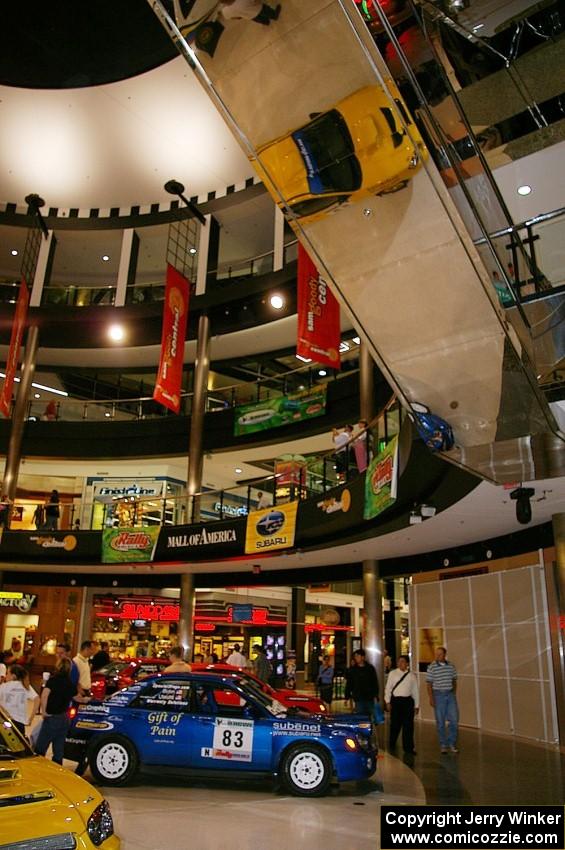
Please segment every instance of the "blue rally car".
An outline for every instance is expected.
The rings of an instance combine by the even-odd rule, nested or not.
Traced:
[[[246,776],[279,778],[291,793],[306,796],[319,796],[326,793],[333,779],[340,781],[367,779],[375,772],[377,754],[371,742],[371,725],[351,717],[329,717],[294,713],[255,687],[234,676],[189,673],[153,676],[114,694],[102,703],[81,708],[73,720],[66,740],[65,757],[80,762],[88,760],[93,777],[104,785],[124,785],[138,772],[177,773],[210,777]]]

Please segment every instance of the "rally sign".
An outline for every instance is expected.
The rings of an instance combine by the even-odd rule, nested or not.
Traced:
[[[12,397],[14,380],[17,369],[22,339],[27,317],[27,313],[29,301],[29,291],[25,279],[22,279],[21,283],[13,322],[4,382],[0,396],[0,411],[7,419],[10,415],[10,408]]]
[[[299,422],[324,415],[326,411],[326,400],[327,394],[325,385],[317,385],[311,388],[299,391],[288,395],[270,399],[260,402],[235,407],[234,435],[238,436],[254,433]]]
[[[294,546],[298,502],[295,501],[264,510],[251,512],[248,516],[245,549],[245,554],[256,554],[288,548]]]
[[[184,356],[184,350],[190,291],[189,281],[179,271],[169,264],[167,267],[165,297],[163,315],[160,363],[153,395],[154,400],[179,414]]]
[[[339,304],[303,247],[299,243],[297,280],[298,294],[298,322],[297,355],[337,369],[340,369],[340,343],[341,337]]]
[[[397,494],[398,460],[398,438],[394,437],[387,445],[371,462],[366,472],[365,483],[365,497],[364,518],[370,520],[395,503]]]
[[[103,530],[102,541],[102,563],[108,563],[152,562],[160,531],[159,525],[136,528],[109,528]]]

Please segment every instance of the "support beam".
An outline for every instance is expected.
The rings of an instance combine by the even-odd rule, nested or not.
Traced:
[[[187,483],[188,521],[198,521],[200,517],[200,499],[194,496],[201,492],[203,464],[203,434],[207,395],[207,389],[210,361],[210,320],[206,314],[201,314],[199,321],[196,356],[194,372],[192,406],[191,411]]]
[[[545,564],[546,582],[548,601],[552,663],[555,688],[559,738],[560,747],[565,750],[565,635],[563,627],[563,619],[565,612],[565,513],[560,513],[552,516],[553,530],[556,556],[555,564]]]
[[[46,239],[42,238],[39,249],[30,298],[29,307],[40,307],[44,287],[49,285],[51,273],[57,242],[53,230],[49,230]],[[31,281],[27,281],[28,285]]]
[[[296,654],[296,673],[297,687],[303,686],[305,673],[304,651],[305,643],[305,632],[304,628],[305,622],[306,590],[302,587],[293,587],[291,601],[291,648],[295,650]]]
[[[367,660],[376,668],[379,684],[379,692],[381,700],[384,692],[384,671],[383,662],[384,656],[382,604],[382,584],[380,579],[379,564],[377,560],[371,559],[363,561],[363,581],[364,623],[363,646],[366,652]]]
[[[115,302],[115,306],[120,307],[125,305],[127,297],[127,288],[134,284],[136,275],[139,247],[139,237],[133,228],[126,228],[123,232],[117,280]]]
[[[370,422],[376,414],[375,406],[374,373],[374,363],[369,346],[363,339],[360,344],[359,357],[360,402],[360,418]]]
[[[179,622],[178,638],[179,644],[183,649],[187,660],[191,660],[193,653],[194,609],[195,592],[194,589],[194,578],[192,574],[188,573],[183,573],[180,578]]]
[[[274,219],[273,271],[278,271],[284,268],[284,228],[285,220],[284,215],[277,205],[275,206]]]

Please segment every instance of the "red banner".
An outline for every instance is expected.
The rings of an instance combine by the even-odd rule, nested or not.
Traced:
[[[339,305],[325,281],[320,276],[316,267],[303,247],[299,243],[298,250],[298,330],[297,355],[334,368],[340,369],[340,354],[339,350],[341,337]]]
[[[27,313],[29,301],[29,291],[25,280],[23,278],[21,283],[14,317],[4,383],[0,395],[0,411],[5,417],[9,417],[12,397],[15,374],[17,370],[22,339],[23,334],[27,318]]]
[[[154,400],[176,413],[180,411],[180,400],[183,369],[185,336],[188,315],[190,291],[190,285],[188,280],[172,266],[167,266],[165,297],[163,316],[160,363],[153,395]]]

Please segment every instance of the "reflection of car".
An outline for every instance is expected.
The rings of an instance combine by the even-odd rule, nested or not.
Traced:
[[[112,661],[91,675],[91,692],[93,697],[100,700],[116,691],[128,686],[141,679],[159,672],[169,664],[169,660],[161,658],[156,659],[139,658],[129,661]]]
[[[358,201],[370,195],[389,193],[403,188],[414,175],[427,155],[420,134],[411,119],[395,84],[390,79],[387,83],[390,95],[378,86],[365,87],[338,102],[332,109],[312,115],[309,123],[258,149],[257,167],[265,184],[279,203],[279,191],[296,217],[317,220],[347,200]],[[409,128],[414,144],[404,129],[404,124]]]
[[[376,752],[372,747],[370,723],[356,722],[352,716],[327,718],[320,715],[297,716],[259,689],[237,677],[195,673],[151,677],[111,696],[101,704],[82,707],[71,725],[65,748],[65,757],[81,761],[86,754],[93,775],[98,782],[113,785],[127,784],[139,769],[145,772],[165,772],[217,777],[278,777],[291,792],[309,797],[326,793],[333,778],[339,781],[367,779],[376,768]]]
[[[0,709],[0,839],[8,840],[8,845],[3,842],[1,846],[11,848],[47,848],[87,850],[120,850],[120,841],[115,834],[108,804],[97,790],[79,777],[40,756],[34,754],[25,740],[15,729],[5,714]]]
[[[302,693],[289,689],[272,688],[268,683],[264,682],[248,670],[224,664],[214,664],[210,665],[200,664],[191,664],[193,672],[218,673],[227,676],[234,676],[246,683],[250,683],[261,690],[271,698],[278,701],[286,708],[296,708],[308,713],[327,713],[326,706],[318,697],[312,694]]]

